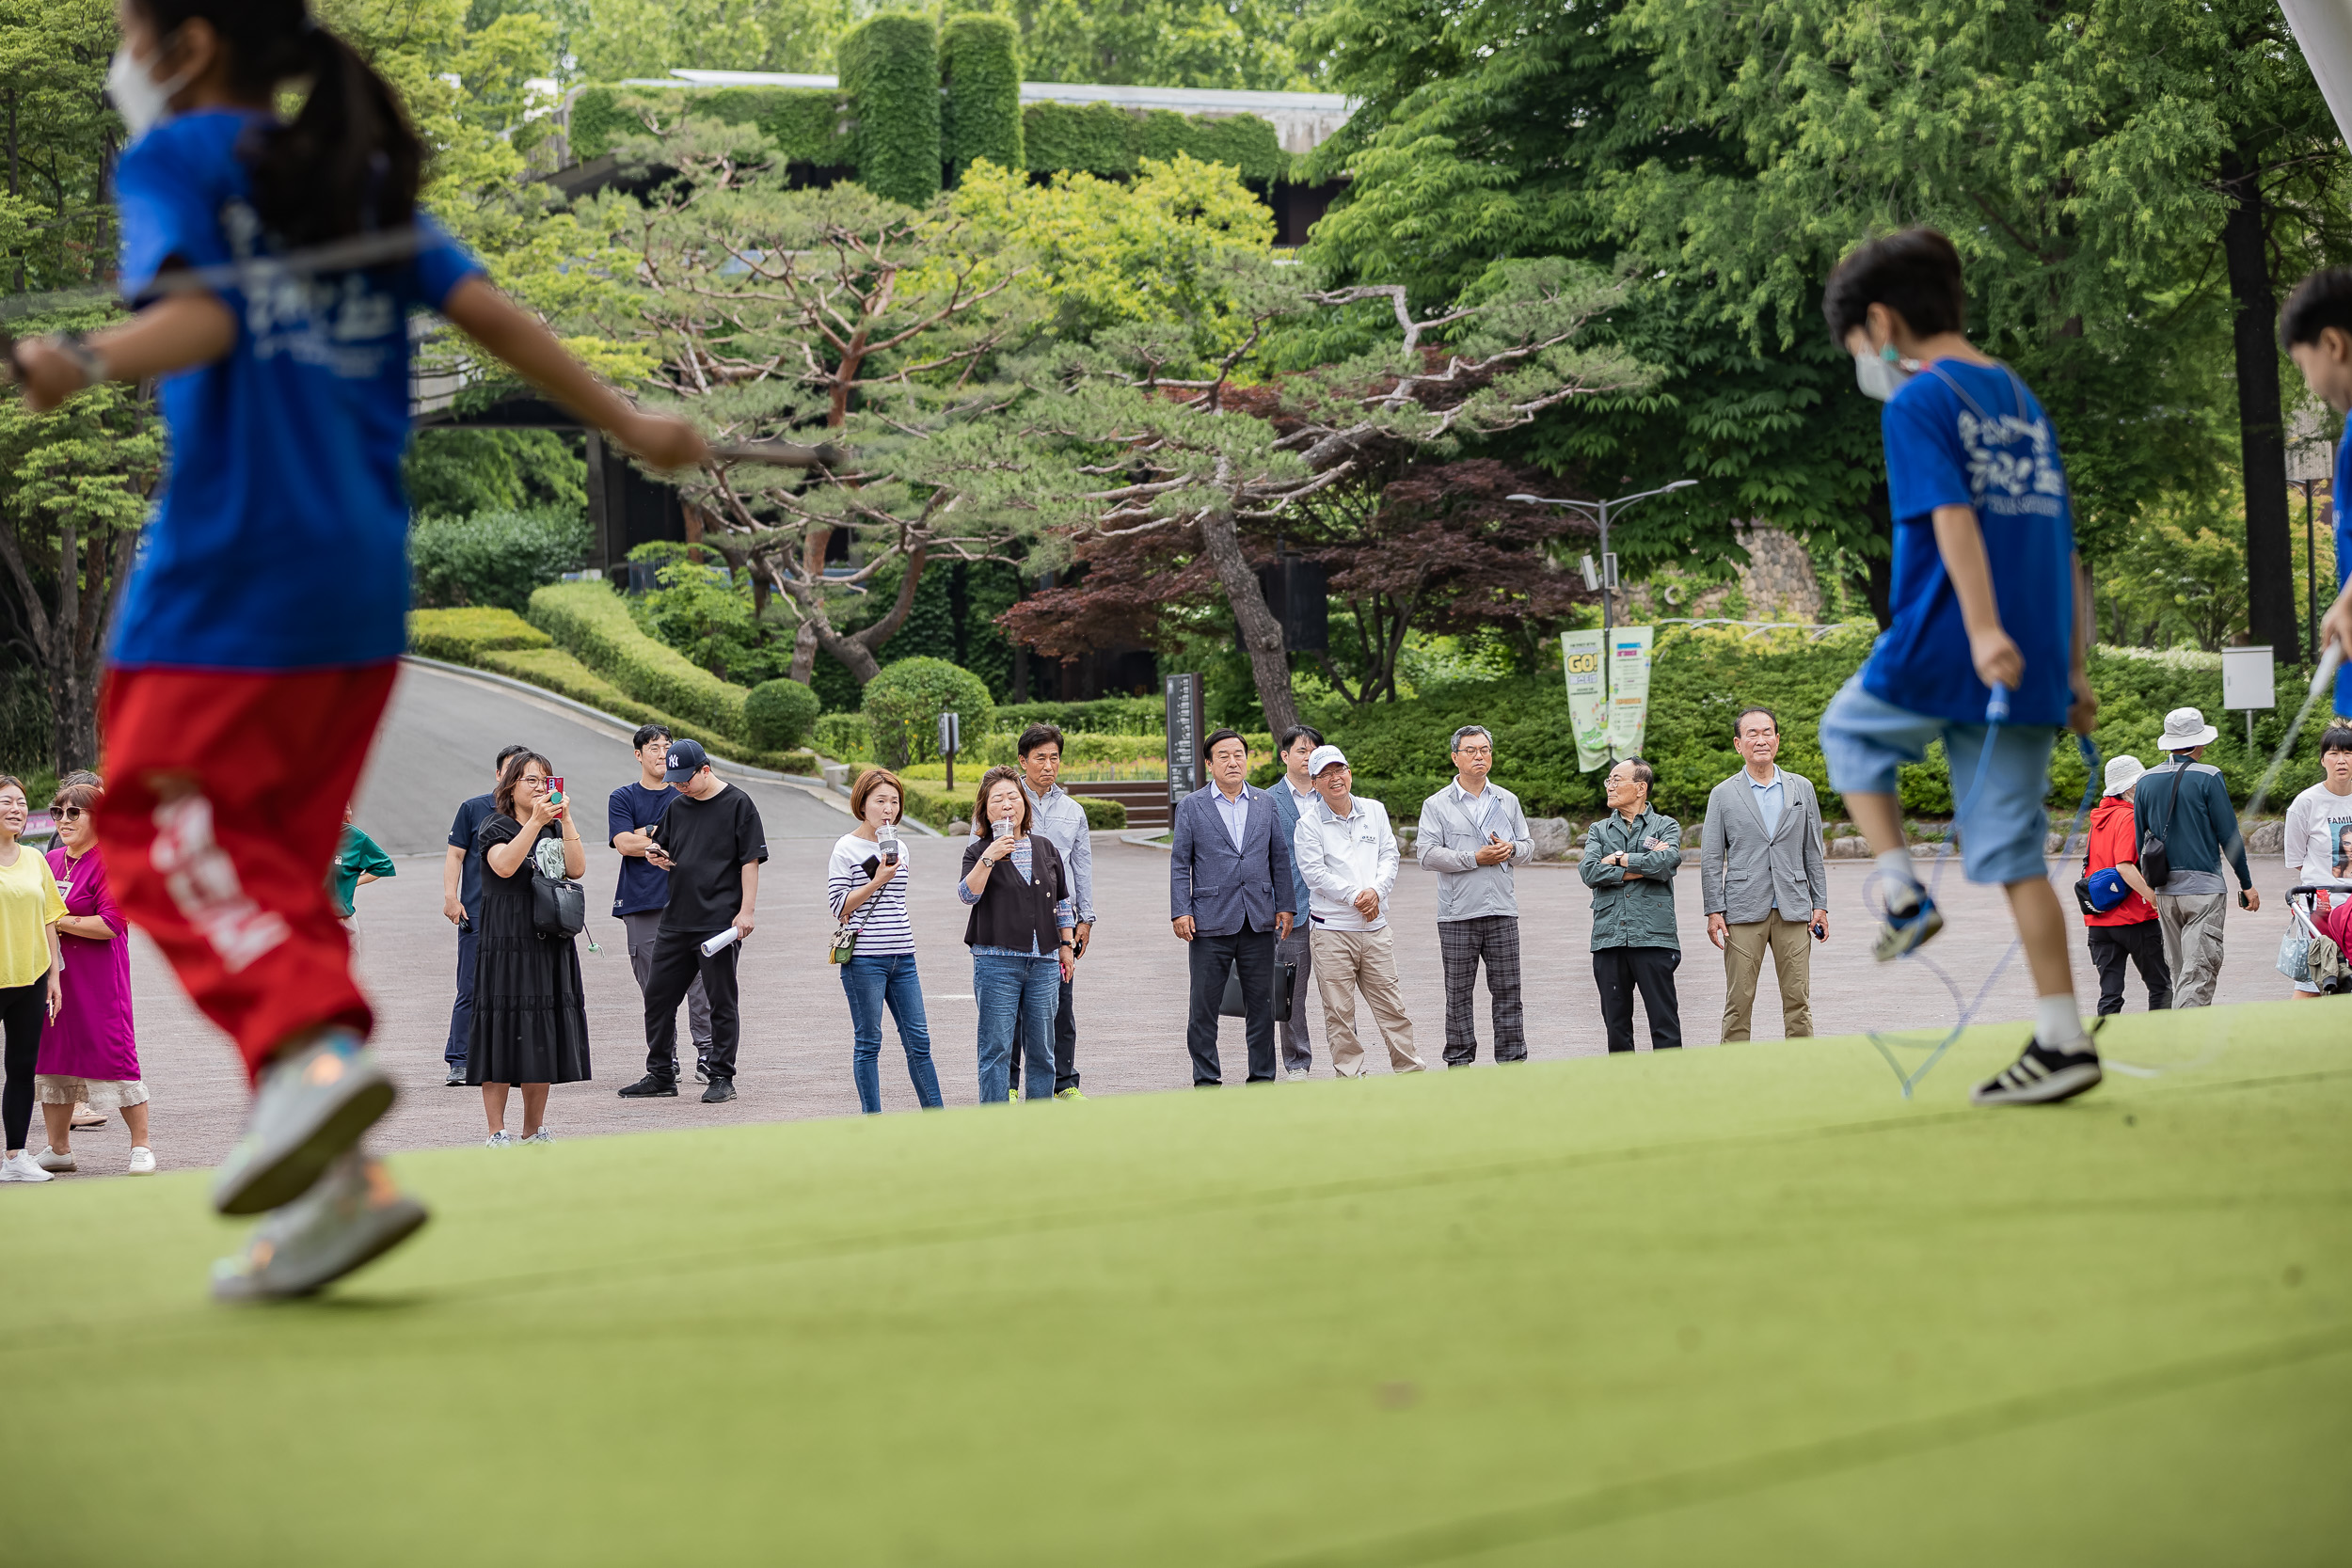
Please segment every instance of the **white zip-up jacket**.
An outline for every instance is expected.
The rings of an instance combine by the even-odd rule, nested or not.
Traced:
[[[1387,926],[1387,909],[1399,868],[1398,847],[1385,809],[1377,800],[1355,796],[1350,816],[1340,819],[1322,798],[1300,816],[1293,845],[1295,862],[1310,892],[1310,918],[1315,927],[1337,931],[1377,931]],[[1368,922],[1352,902],[1356,895],[1368,887],[1378,893],[1380,914]]]

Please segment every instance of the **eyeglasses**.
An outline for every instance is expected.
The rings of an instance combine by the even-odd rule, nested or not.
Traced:
[[[65,806],[56,809],[55,815],[57,819],[63,821],[77,820],[85,815],[85,809],[77,806]]]

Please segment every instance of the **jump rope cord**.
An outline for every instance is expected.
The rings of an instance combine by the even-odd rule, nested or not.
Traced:
[[[1918,963],[1941,982],[1954,1003],[1956,1022],[1931,1049],[1915,1071],[1906,1071],[1894,1049],[1917,1049],[1912,1042],[1897,1040],[1890,1034],[1873,1030],[1865,1033],[1897,1078],[1904,1099],[1911,1099],[1916,1086],[1941,1060],[1988,1000],[1995,983],[2022,947],[2022,938],[2014,938],[1998,961],[1990,970],[1972,999],[1964,998],[1960,987],[1945,970],[1915,948],[1900,956],[1899,961]],[[1962,820],[1988,781],[1993,755],[2010,714],[2010,691],[2005,687],[1994,686],[1986,711],[1987,732],[1968,792],[1957,802],[1935,858],[1926,895],[1932,900]],[[2070,848],[2099,798],[2102,767],[2096,744],[2088,736],[2077,736],[2077,745],[2087,770],[2085,792],[2074,817],[2061,842],[2061,853]],[[1880,894],[1874,918],[1883,913],[1884,901],[1875,878],[1865,888],[1866,909],[1875,892]]]

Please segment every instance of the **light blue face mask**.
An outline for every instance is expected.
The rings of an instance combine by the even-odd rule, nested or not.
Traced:
[[[1913,372],[1904,368],[1895,348],[1890,344],[1875,355],[1861,354],[1855,355],[1857,385],[1864,395],[1880,402],[1889,402],[1912,377]]]

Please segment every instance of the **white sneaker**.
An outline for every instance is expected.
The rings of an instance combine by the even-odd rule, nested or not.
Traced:
[[[53,1173],[70,1173],[77,1170],[76,1158],[70,1152],[60,1153],[50,1148],[44,1148],[34,1160],[42,1170]]]
[[[1291,1069],[1286,1070],[1286,1079],[1293,1082],[1307,1081],[1310,1077],[1310,1071],[1305,1069]]]
[[[523,1145],[551,1145],[553,1141],[550,1132],[544,1127],[520,1140]]]
[[[142,1146],[135,1146],[131,1151],[126,1174],[135,1175],[153,1174],[157,1168],[157,1161],[150,1148]]]
[[[501,1129],[485,1139],[484,1147],[491,1148],[504,1148],[510,1147],[514,1141],[504,1130]]]
[[[28,1152],[22,1151],[0,1162],[0,1181],[45,1182],[54,1179]]]

